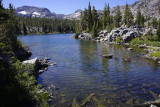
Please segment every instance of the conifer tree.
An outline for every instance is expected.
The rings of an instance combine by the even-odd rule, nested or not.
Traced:
[[[141,14],[140,7],[137,11],[136,19],[135,23],[138,25],[142,24],[141,23]]]
[[[88,10],[85,8],[83,17],[84,19],[85,26],[88,27]]]
[[[126,4],[125,9],[123,20],[123,24],[124,22],[126,26],[127,25],[128,28],[130,26],[133,25],[133,16],[131,11],[128,5],[129,4]]]
[[[159,18],[158,24],[158,28],[156,33],[159,41],[160,41],[160,20]]]
[[[144,26],[145,20],[145,18],[142,14],[141,16],[141,21],[140,25],[143,26]]]
[[[92,16],[92,23],[97,23],[98,21],[98,16],[99,18],[97,11],[93,5]]]
[[[89,1],[88,10],[88,30],[91,31],[92,27],[92,15],[90,2]]]
[[[27,31],[25,23],[23,21],[23,34],[26,35],[27,33]]]
[[[94,38],[98,35],[97,32],[97,26],[95,22],[94,25],[93,25],[91,33],[93,38]]]
[[[102,23],[103,29],[106,29],[107,23],[106,22],[107,18],[106,20],[107,16],[107,6],[105,2],[105,5],[102,16]]]
[[[108,3],[107,10],[107,14],[106,18],[107,26],[109,27],[111,25],[110,18],[110,8]]]
[[[157,19],[158,18],[153,17],[152,19],[152,23],[151,21],[153,27],[156,28],[158,24]]]
[[[121,7],[117,6],[117,11],[115,17],[114,15],[115,23],[115,27],[120,27],[120,23],[122,19],[121,12],[120,13],[120,8]]]

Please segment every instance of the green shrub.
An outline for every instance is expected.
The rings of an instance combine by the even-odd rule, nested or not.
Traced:
[[[1,42],[0,43],[0,50],[1,52],[5,50],[6,48],[5,44]]]
[[[75,38],[78,38],[79,34],[80,33],[76,33],[72,36]]]
[[[145,36],[141,36],[143,37],[138,37],[134,39],[130,42],[130,44],[137,45],[141,45],[146,44],[147,46],[151,46],[160,47],[160,41],[151,41],[147,40],[147,37]]]
[[[117,43],[121,43],[122,42],[122,38],[121,37],[117,37],[116,40]]]
[[[154,52],[149,55],[154,56],[156,56],[154,57],[160,58],[160,51],[155,51],[157,52]]]
[[[15,78],[18,82],[21,87],[25,87],[26,90],[27,88],[29,96],[31,96],[31,99],[35,99],[37,101],[35,101],[37,104],[38,105],[41,107],[47,107],[48,105],[48,94],[44,93],[45,92],[38,93],[39,89],[40,89],[41,85],[36,85],[37,81],[35,77],[32,75],[31,74],[34,70],[34,66],[33,64],[29,64],[25,65],[20,62],[21,61],[17,61],[13,64],[12,69],[14,69]]]

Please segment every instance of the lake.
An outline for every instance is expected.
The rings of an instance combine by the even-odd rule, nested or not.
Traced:
[[[53,98],[50,102],[50,106],[63,107],[72,106],[72,103],[80,104],[86,107],[97,107],[108,106],[106,107],[115,106],[141,106],[144,102],[156,100],[160,92],[160,66],[150,59],[146,59],[142,57],[144,50],[136,48],[132,51],[128,51],[126,46],[118,45],[112,45],[100,43],[94,41],[80,40],[69,38],[74,34],[54,34],[52,35],[40,35],[22,36],[21,39],[25,44],[29,46],[32,53],[33,53],[30,59],[37,57],[39,58],[50,57],[52,61],[56,63],[57,65],[53,67],[49,67],[47,71],[39,75],[38,82],[43,85],[50,88],[53,93]],[[102,57],[106,54],[113,54],[113,59],[107,59]]]

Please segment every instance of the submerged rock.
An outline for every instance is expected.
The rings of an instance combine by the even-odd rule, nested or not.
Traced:
[[[104,58],[113,58],[113,55],[111,54],[109,55],[103,55]]]
[[[40,74],[44,72],[44,70],[39,70],[39,72]]]
[[[46,57],[45,60],[50,60],[50,58],[48,57]]]
[[[146,46],[140,45],[140,46],[137,47],[141,48],[146,48]]]
[[[151,105],[150,107],[158,107],[152,104]]]
[[[134,49],[131,48],[127,48],[127,50],[132,51]]]
[[[95,94],[96,93],[92,93],[82,102],[81,106],[84,106],[86,103],[91,101],[91,99]]]

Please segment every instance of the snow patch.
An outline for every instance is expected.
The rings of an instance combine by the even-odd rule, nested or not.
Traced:
[[[40,15],[40,13],[36,12],[31,13],[35,15]]]
[[[75,13],[74,18],[77,17],[79,17],[81,13],[79,12],[77,13]]]
[[[25,11],[22,11],[18,12],[18,13],[26,15],[28,13]]]

